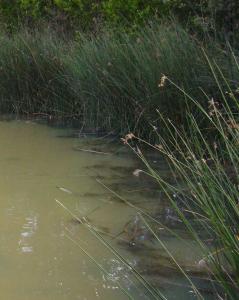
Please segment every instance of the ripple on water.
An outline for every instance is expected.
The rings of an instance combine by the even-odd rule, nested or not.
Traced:
[[[19,243],[18,241],[19,246],[19,250],[23,253],[27,254],[28,253],[32,253],[34,249],[32,245],[31,244],[31,239],[36,232],[37,231],[38,223],[38,218],[36,215],[32,214],[29,216],[25,217],[25,222],[22,226],[20,236]]]

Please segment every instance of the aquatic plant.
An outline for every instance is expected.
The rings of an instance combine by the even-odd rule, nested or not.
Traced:
[[[10,36],[0,34],[1,45],[0,50],[0,94],[0,113],[11,113],[48,116],[49,119],[63,117],[69,120],[79,120],[82,126],[125,134],[129,131],[133,131],[141,136],[152,136],[152,128],[149,124],[152,119],[154,126],[158,126],[157,107],[170,118],[178,122],[184,122],[185,109],[188,101],[173,86],[163,90],[159,84],[162,72],[182,85],[186,91],[196,97],[200,103],[205,103],[202,90],[215,96],[219,93],[215,83],[210,77],[210,69],[202,52],[200,42],[179,26],[173,23],[153,23],[132,34],[125,32],[114,32],[107,30],[98,36],[88,36],[78,33],[76,40],[65,39],[50,30],[29,32],[25,30]],[[229,78],[234,80],[234,66],[230,64],[228,58],[232,55],[225,49],[221,49],[215,41],[211,41],[207,49],[208,55],[218,61]]]
[[[68,111],[71,104],[71,100],[69,86],[64,85],[62,78],[64,73],[63,54],[66,47],[63,42],[47,30],[44,32],[37,32],[31,33],[24,31],[10,37],[3,34],[0,37],[1,42],[0,53],[0,66],[1,70],[0,77],[0,89],[1,93],[0,108],[1,113],[34,114],[61,114],[62,111]],[[66,101],[65,95],[69,101]]]
[[[198,100],[192,97],[168,77],[163,77],[164,83],[171,84],[183,94],[191,102],[193,110],[189,109],[186,116],[189,131],[175,124],[169,119],[164,118],[158,110],[159,115],[167,131],[167,139],[161,134],[160,129],[155,128],[155,133],[158,138],[158,144],[151,145],[132,134],[126,136],[124,142],[129,145],[132,139],[145,144],[152,148],[167,159],[171,168],[173,183],[166,180],[160,174],[145,158],[143,152],[139,149],[135,152],[143,160],[149,171],[149,175],[153,177],[158,183],[160,188],[165,194],[201,250],[204,255],[198,262],[198,266],[207,270],[208,278],[216,280],[215,294],[218,299],[236,299],[239,289],[239,226],[239,193],[238,189],[239,183],[239,176],[238,172],[239,162],[238,140],[239,134],[239,113],[238,80],[235,85],[235,89],[232,89],[224,74],[217,64],[210,61],[205,54],[214,79],[217,84],[220,95],[216,100],[205,95],[209,106],[205,109]],[[238,60],[233,53],[235,66],[239,69]],[[147,225],[160,243],[161,238]],[[200,111],[200,116],[194,114],[196,110]],[[222,88],[225,84],[227,87],[226,91]],[[189,213],[192,218],[187,218]]]

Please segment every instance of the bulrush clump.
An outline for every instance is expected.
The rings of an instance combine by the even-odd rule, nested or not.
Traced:
[[[133,175],[137,177],[139,177],[141,172],[143,172],[143,170],[139,169],[137,169],[133,171]]]
[[[164,87],[166,83],[167,77],[166,75],[162,75],[162,76],[158,85],[158,87],[162,88],[163,87]]]
[[[129,141],[135,138],[135,135],[132,133],[128,133],[127,136],[126,134],[124,138],[121,138],[121,140],[122,140],[124,144],[128,144],[128,140]]]
[[[215,102],[213,98],[209,101],[208,102],[209,116],[213,116],[219,112],[219,102],[216,101]]]

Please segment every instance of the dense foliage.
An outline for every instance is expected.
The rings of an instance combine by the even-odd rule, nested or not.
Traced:
[[[234,31],[238,28],[239,4],[237,0],[147,0],[10,0],[0,0],[0,15],[3,22],[9,26],[17,26],[19,22],[27,24],[44,19],[52,23],[60,25],[68,29],[70,24],[72,27],[79,26],[84,29],[93,29],[99,26],[103,23],[109,23],[115,25],[123,24],[132,27],[141,24],[154,16],[161,17],[167,17],[173,14],[182,21],[201,29],[213,30],[217,27],[228,32]]]
[[[126,32],[106,31],[93,38],[85,34],[79,34],[76,40],[63,39],[53,31],[47,28],[44,32],[34,31],[21,31],[11,35],[0,34],[1,45],[0,50],[0,112],[4,113],[31,114],[42,114],[54,117],[74,118],[83,122],[86,127],[96,128],[123,133],[130,131],[136,132],[143,136],[148,136],[152,131],[152,125],[159,127],[157,109],[179,124],[185,123],[185,108],[188,104],[184,96],[171,86],[162,89],[160,80],[163,74],[167,75],[199,101],[203,106],[207,105],[203,92],[216,99],[220,99],[216,82],[211,77],[210,68],[199,42],[180,26],[168,23],[162,24],[155,23],[137,30],[133,34]],[[225,47],[221,48],[211,38],[204,45],[209,57],[217,62],[221,67],[233,88],[238,88],[238,74],[231,62],[231,53],[226,51]]]

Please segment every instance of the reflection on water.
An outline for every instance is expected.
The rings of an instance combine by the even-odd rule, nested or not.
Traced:
[[[25,218],[25,222],[22,227],[22,230],[20,236],[19,243],[20,251],[23,253],[29,253],[33,252],[33,247],[31,244],[31,237],[33,236],[37,229],[38,222],[36,214]]]
[[[70,129],[52,128],[32,122],[12,121],[10,122],[0,122],[0,237],[0,277],[1,299],[12,300],[60,300],[127,299],[126,293],[130,293],[134,299],[152,299],[151,295],[145,291],[132,273],[132,268],[138,268],[171,299],[194,299],[195,295],[188,293],[191,289],[179,275],[169,271],[169,260],[162,255],[162,250],[152,239],[152,235],[148,236],[133,207],[129,207],[122,199],[126,198],[134,204],[157,214],[160,221],[178,225],[156,185],[150,185],[147,178],[133,175],[135,169],[139,167],[127,151],[118,144],[98,138],[76,138]],[[195,262],[197,255],[196,247],[192,244],[193,252],[190,247],[181,245],[159,226],[154,230],[159,230],[161,236],[178,259],[189,265]],[[99,240],[103,238],[119,252],[114,255],[111,250]],[[103,186],[100,181],[121,195],[121,199]],[[162,172],[166,172],[166,166],[162,164]],[[128,265],[123,263],[122,257],[126,258]],[[66,211],[59,202],[70,211]],[[77,216],[77,221],[71,214]]]

